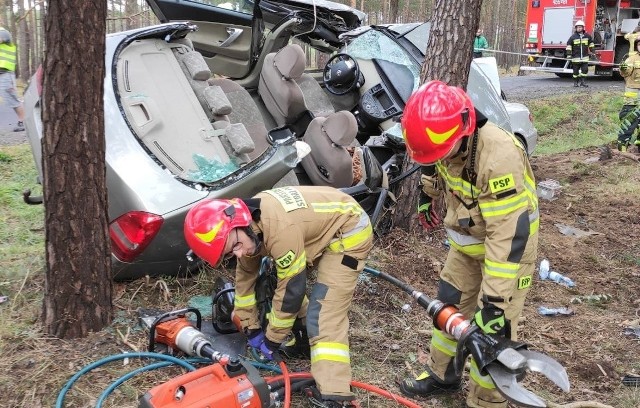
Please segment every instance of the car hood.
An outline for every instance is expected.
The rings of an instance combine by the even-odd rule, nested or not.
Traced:
[[[294,5],[299,7],[310,8],[312,11],[314,7],[321,9],[325,9],[334,12],[335,14],[352,22],[356,20],[361,24],[365,22],[367,15],[361,11],[342,4],[323,0],[274,0],[273,3],[278,3]]]
[[[345,33],[358,28],[366,21],[367,14],[345,5],[324,0],[263,0],[259,3],[263,14],[263,18],[266,23],[277,24],[285,19],[297,18],[300,22],[296,28],[294,35],[300,40],[321,51],[331,53],[342,47],[344,43],[340,36]]]

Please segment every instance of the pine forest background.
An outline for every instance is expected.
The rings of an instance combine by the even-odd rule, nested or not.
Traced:
[[[31,76],[42,62],[45,50],[43,26],[43,11],[47,3],[41,0],[0,0],[0,25],[10,31],[18,48],[18,60],[17,77],[25,81]],[[482,5],[481,20],[480,24],[491,49],[513,53],[520,53],[523,49],[527,0],[484,0]],[[332,0],[361,10],[367,14],[366,24],[379,24],[423,22],[428,20],[434,7],[435,0]],[[107,31],[111,33],[155,24],[159,23],[145,0],[106,0],[108,9]],[[497,52],[496,57],[499,65],[504,68],[519,65],[522,60],[521,56]],[[233,6],[234,0],[191,0],[196,2],[214,4],[226,3],[226,7]],[[325,59],[309,49],[308,54],[311,65],[315,65],[311,59]]]

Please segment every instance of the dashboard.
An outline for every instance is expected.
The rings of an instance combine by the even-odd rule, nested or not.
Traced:
[[[403,110],[406,102],[413,90],[414,84],[414,75],[406,66],[379,59],[372,59],[380,82],[373,86],[363,93],[359,103],[360,111],[366,124],[370,125],[379,123],[400,114]],[[367,78],[368,81],[375,78]]]

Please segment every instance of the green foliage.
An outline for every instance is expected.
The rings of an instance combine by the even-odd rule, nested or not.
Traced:
[[[613,95],[609,92],[600,92],[587,95],[563,94],[557,96],[535,100],[527,103],[534,119],[534,123],[539,133],[538,144],[535,151],[535,155],[547,155],[579,148],[608,144],[616,139],[619,124],[618,113],[623,103],[623,98],[620,94]]]
[[[29,147],[27,144],[18,146],[0,146],[0,280],[21,279],[28,270],[40,270],[44,262],[44,228],[43,207],[24,204],[22,197],[22,192],[25,187],[34,187],[37,174]]]

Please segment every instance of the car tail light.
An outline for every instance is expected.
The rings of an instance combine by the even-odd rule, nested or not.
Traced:
[[[153,239],[158,232],[164,220],[160,215],[137,211],[133,211],[122,215],[115,220],[110,224],[109,229],[112,246],[112,252],[117,258],[125,262],[131,262],[144,250]]]
[[[37,93],[40,98],[42,96],[43,82],[43,69],[42,65],[39,65],[37,69],[35,75]]]
[[[533,116],[530,112],[529,114],[529,120],[532,124],[533,122]]]

